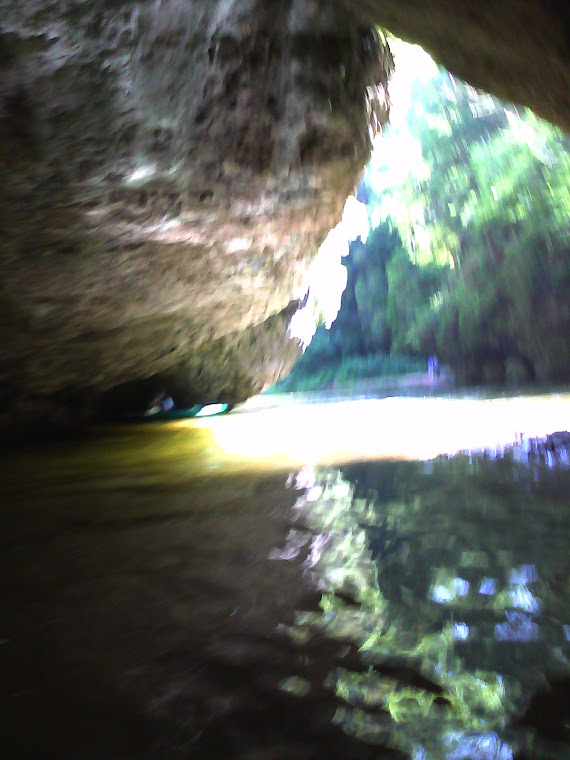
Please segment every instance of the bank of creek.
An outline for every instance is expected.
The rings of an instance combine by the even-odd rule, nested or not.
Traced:
[[[231,758],[248,760],[398,758],[421,760],[540,760],[569,758],[570,556],[570,448],[562,435],[541,451],[531,439],[570,429],[570,392],[492,398],[475,394],[450,397],[323,400],[309,404],[301,397],[251,402],[226,417],[105,427],[78,441],[4,454],[0,516],[0,755],[4,758]]]

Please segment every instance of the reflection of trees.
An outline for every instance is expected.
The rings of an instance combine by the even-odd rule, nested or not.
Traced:
[[[323,590],[320,613],[299,613],[293,636],[305,642],[317,633],[357,644],[364,667],[357,670],[343,662],[328,675],[327,684],[343,704],[335,717],[349,733],[415,754],[415,758],[511,759],[512,752],[500,736],[530,690],[536,687],[546,670],[559,669],[565,646],[563,621],[557,616],[568,600],[568,588],[562,600],[544,579],[567,564],[567,533],[553,537],[547,548],[536,537],[548,535],[554,521],[559,522],[563,503],[548,489],[550,500],[546,503],[539,487],[529,491],[525,483],[513,484],[511,468],[498,475],[496,466],[475,474],[464,459],[424,465],[420,463],[370,463],[317,473],[315,483],[297,503],[298,514],[312,534],[305,564]],[[523,734],[510,732],[511,740],[524,742]]]

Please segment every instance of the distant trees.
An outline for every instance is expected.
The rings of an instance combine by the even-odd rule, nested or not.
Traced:
[[[365,244],[358,239],[350,245],[350,255],[344,260],[347,270],[347,285],[342,297],[341,307],[336,319],[328,330],[323,326],[319,327],[305,354],[300,358],[292,374],[277,386],[282,390],[308,390],[348,384],[353,380],[422,371],[426,363],[418,358],[392,353],[392,330],[388,317],[401,299],[389,294],[390,267],[395,260],[406,266],[409,262],[398,233],[387,223],[383,223],[372,231]],[[421,274],[418,282],[425,280],[427,271]]]
[[[347,260],[348,279],[339,314],[328,333],[322,327],[298,366],[306,375],[330,372],[329,382],[338,375],[340,364],[370,373],[377,367],[389,374],[394,367],[406,367],[396,356],[404,354],[418,359],[434,353],[453,367],[463,382],[521,382],[569,379],[570,373],[570,138],[525,110],[503,103],[454,79],[448,72],[441,70],[427,83],[416,83],[406,122],[406,147],[413,138],[420,144],[420,163],[412,166],[405,177],[391,183],[388,165],[378,161],[367,173],[359,194],[369,205],[369,215],[378,221],[365,243],[353,242]]]
[[[551,380],[570,377],[570,139],[558,130],[538,120],[530,111],[516,109],[455,80],[450,74],[441,70],[428,87],[417,88],[407,127],[420,143],[426,178],[419,181],[411,174],[401,186],[385,189],[397,211],[392,220],[403,241],[408,257],[394,256],[387,267],[388,297],[378,296],[379,308],[387,307],[386,320],[391,332],[391,350],[429,353],[435,352],[456,368],[463,379],[471,382],[516,380]]]

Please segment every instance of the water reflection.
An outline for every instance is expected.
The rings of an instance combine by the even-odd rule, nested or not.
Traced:
[[[568,446],[550,434],[570,424],[570,396],[525,400],[393,399],[294,408],[200,420],[105,430],[79,445],[5,455],[0,504],[0,728],[11,740],[2,743],[2,757],[172,758],[273,760],[413,758],[417,760],[550,760],[568,757],[569,649],[569,490]]]
[[[341,400],[332,396],[312,404],[309,394],[291,394],[291,398],[279,397],[279,406],[270,406],[260,413],[253,404],[271,401],[272,397],[259,397],[246,404],[243,410],[224,419],[214,419],[208,424],[217,442],[228,456],[246,457],[251,461],[277,460],[294,464],[342,463],[356,460],[386,458],[428,461],[440,455],[454,455],[462,451],[484,454],[485,458],[499,461],[505,456],[536,466],[568,466],[569,435],[561,431],[570,430],[570,392],[555,394],[491,398],[448,397],[414,398],[394,397]]]
[[[539,726],[525,727],[515,719],[526,710],[531,694],[543,687],[546,679],[569,677],[568,621],[570,597],[568,543],[570,473],[560,469],[554,478],[545,461],[537,475],[512,449],[499,458],[476,454],[424,463],[382,462],[300,471],[293,485],[305,489],[292,508],[295,524],[283,545],[270,554],[273,561],[302,561],[306,577],[323,592],[319,612],[300,612],[288,632],[301,645],[320,635],[358,647],[360,666],[337,662],[327,675],[327,686],[341,702],[334,719],[345,731],[365,741],[399,750],[416,760],[511,760],[517,752],[532,752],[533,759],[570,756],[569,737],[561,717],[562,744],[554,746]],[[285,680],[284,689],[294,683],[303,695],[311,686]]]

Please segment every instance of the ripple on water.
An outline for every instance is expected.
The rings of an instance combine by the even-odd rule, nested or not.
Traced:
[[[561,461],[551,464],[529,440],[567,426],[552,397],[539,400],[524,431],[522,401],[492,408],[485,402],[432,399],[419,417],[417,399],[348,403],[335,407],[241,414],[216,420],[107,429],[78,446],[6,456],[0,512],[0,727],[8,732],[7,757],[60,756],[155,758],[414,758],[418,760],[556,759],[569,757],[568,719],[570,474]],[[494,416],[500,427],[484,430]]]

